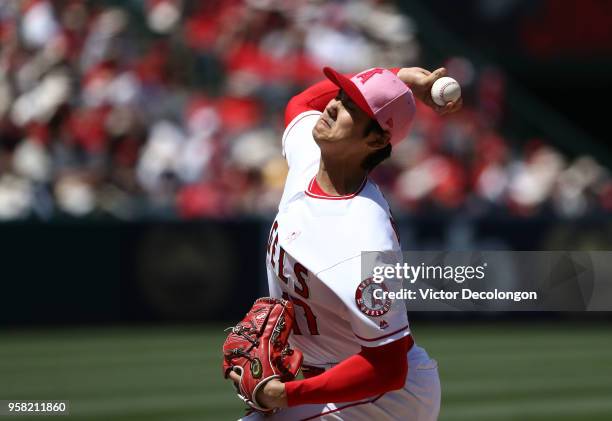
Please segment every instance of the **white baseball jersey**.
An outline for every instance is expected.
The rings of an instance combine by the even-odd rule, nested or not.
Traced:
[[[267,258],[267,272],[271,296],[289,298],[294,304],[297,322],[290,340],[292,346],[304,352],[304,364],[328,368],[359,352],[362,346],[373,347],[386,344],[410,334],[405,305],[402,300],[362,300],[361,297],[373,280],[362,273],[361,256],[366,251],[387,251],[401,263],[401,249],[388,206],[378,187],[367,178],[359,190],[352,195],[333,197],[313,193],[314,178],[319,168],[320,150],[313,139],[312,130],[321,113],[317,111],[308,111],[297,116],[287,127],[283,136],[283,153],[289,165],[289,171],[278,214],[273,224],[268,241]],[[384,280],[388,290],[399,290],[402,282],[394,280]]]

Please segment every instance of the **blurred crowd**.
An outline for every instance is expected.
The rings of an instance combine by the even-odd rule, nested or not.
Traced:
[[[123,219],[165,216],[187,218],[273,214],[280,198],[287,169],[280,152],[284,105],[292,95],[322,78],[321,67],[326,64],[348,73],[374,66],[423,66],[416,23],[391,2],[374,0],[342,1],[208,0],[204,2],[179,0],[84,1],[74,0],[26,0],[0,2],[0,219],[108,216]],[[588,155],[569,159],[555,148],[552,139],[515,139],[501,129],[506,118],[504,73],[494,68],[475,68],[467,58],[452,57],[444,64],[463,86],[464,111],[443,119],[421,106],[410,139],[396,147],[391,159],[373,173],[395,210],[413,213],[454,210],[475,214],[498,212],[526,216],[549,211],[567,217],[578,217],[587,213],[612,211],[612,183],[609,172]]]

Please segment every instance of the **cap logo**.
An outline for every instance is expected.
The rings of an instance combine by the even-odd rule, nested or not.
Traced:
[[[356,76],[360,79],[362,84],[365,84],[370,78],[376,74],[381,74],[383,73],[383,69],[378,68],[374,68],[363,72]]]

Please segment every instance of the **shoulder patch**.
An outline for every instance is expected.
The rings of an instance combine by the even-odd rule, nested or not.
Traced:
[[[381,293],[375,294],[381,298],[377,298],[373,295],[375,291],[388,292],[388,289],[384,283],[385,282],[377,283],[371,277],[362,281],[357,287],[355,295],[355,302],[360,311],[370,317],[378,317],[383,315],[389,311],[391,307],[391,299]]]

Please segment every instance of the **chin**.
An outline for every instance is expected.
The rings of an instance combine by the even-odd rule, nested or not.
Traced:
[[[315,141],[320,148],[322,144],[329,144],[334,143],[338,140],[333,137],[332,129],[326,125],[317,123],[313,129],[312,134]]]
[[[320,144],[320,142],[325,140],[325,135],[319,130],[318,129],[316,124],[312,131],[312,134],[314,139],[317,144]]]

